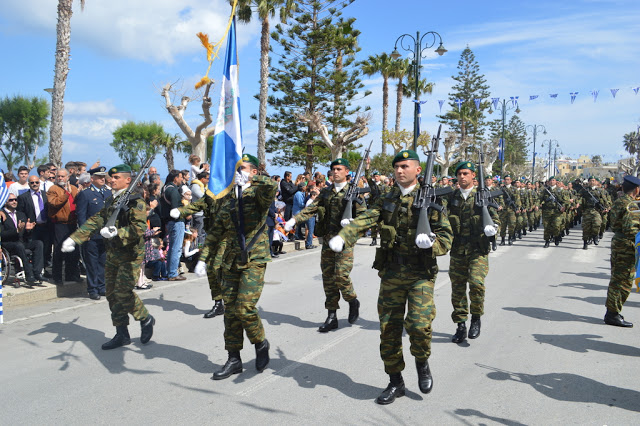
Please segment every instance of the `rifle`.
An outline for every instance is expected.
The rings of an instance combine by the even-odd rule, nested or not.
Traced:
[[[149,156],[145,161],[143,165],[135,177],[131,182],[128,187],[120,196],[115,204],[115,208],[113,212],[107,221],[104,227],[110,227],[115,226],[116,221],[121,211],[126,208],[130,198],[131,194],[142,178],[145,170],[149,168],[151,164],[155,157],[155,153]]]
[[[547,192],[548,196],[548,199],[552,201],[560,211],[563,211],[564,207],[558,200],[556,196],[548,189],[546,185],[543,185],[543,189]]]
[[[353,180],[351,181],[344,197],[345,207],[342,218],[352,220],[353,218],[353,202],[356,202],[361,205],[364,201],[359,195],[369,192],[371,189],[358,188],[357,185],[363,172],[364,164],[369,155],[373,140],[372,140],[369,146],[365,151],[364,155],[360,161]]]
[[[478,189],[475,198],[475,203],[477,207],[481,208],[482,212],[482,222],[483,230],[488,226],[495,226],[495,225],[488,211],[488,207],[493,207],[494,209],[498,209],[498,204],[494,202],[494,198],[504,193],[501,189],[490,191],[486,186],[484,180],[484,172],[483,168],[484,160],[484,155],[482,143],[480,143],[479,153],[478,176]],[[489,238],[494,252],[497,248],[495,236]]]
[[[452,193],[453,189],[449,186],[442,188],[434,188],[431,182],[431,176],[433,172],[434,161],[437,153],[441,130],[441,123],[436,136],[432,138],[432,146],[431,151],[424,151],[428,156],[425,169],[419,189],[413,203],[413,208],[420,209],[416,231],[416,235],[425,234],[430,236],[432,232],[429,221],[429,215],[431,208],[440,212],[444,209],[441,205],[436,203],[438,197]]]
[[[584,187],[577,181],[576,180],[573,184],[579,188],[581,192],[585,192],[589,194],[590,198],[594,204],[595,208],[599,209],[600,210],[605,210],[605,209],[601,202],[594,196],[592,192]]]
[[[502,189],[502,194],[505,198],[506,205],[514,210],[514,211],[517,210],[517,206],[516,206],[515,202],[511,196],[511,195],[508,190]],[[503,188],[505,187],[503,184]]]

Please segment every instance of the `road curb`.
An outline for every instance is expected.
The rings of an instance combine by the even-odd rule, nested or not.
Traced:
[[[86,292],[86,282],[79,283],[71,282],[61,285],[56,285],[46,282],[41,286],[27,287],[23,286],[16,288],[9,286],[3,286],[3,303],[6,308],[11,308],[49,301],[54,299],[75,296]]]

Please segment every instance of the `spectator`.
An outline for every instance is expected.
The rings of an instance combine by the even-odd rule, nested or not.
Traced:
[[[168,237],[167,268],[169,281],[179,281],[187,279],[178,273],[181,251],[185,230],[185,223],[183,218],[176,219],[172,218],[169,213],[174,208],[178,208],[182,206],[181,197],[179,190],[183,183],[183,176],[180,170],[171,170],[165,181],[160,202],[161,204],[162,216],[166,225],[166,233]]]
[[[204,195],[209,182],[209,172],[203,171],[198,174],[191,184],[192,202],[194,203],[201,199]],[[198,247],[203,247],[205,237],[204,228],[204,211],[196,212],[192,217],[192,228],[196,230],[198,237],[196,243]]]
[[[77,163],[74,161],[70,161],[65,164],[65,168],[66,168],[69,174],[69,176],[68,180],[71,185],[77,186]]]
[[[273,244],[274,238],[274,234],[276,222],[276,206],[275,201],[271,205],[268,212],[266,222],[268,229],[268,233],[270,250],[270,254],[272,258],[276,258],[279,256],[274,253],[274,248]]]
[[[82,191],[88,189],[91,185],[92,184],[91,179],[91,175],[88,173],[84,172],[78,176],[78,185],[79,191]]]
[[[6,172],[5,174],[4,172],[5,182],[5,183],[8,189],[15,181],[15,177],[13,173],[11,172]]]
[[[188,159],[190,166],[189,176],[189,180],[190,182],[197,178],[198,174],[204,170],[201,166],[201,159],[198,155],[192,154],[191,154]]]
[[[18,211],[24,213],[29,221],[36,224],[31,233],[32,239],[41,241],[43,246],[43,256],[45,268],[51,262],[51,252],[52,244],[53,226],[47,215],[48,205],[48,199],[45,191],[41,189],[42,185],[40,179],[36,176],[29,176],[28,183],[31,189],[18,197]],[[49,279],[52,275],[45,271],[43,276]]]
[[[313,245],[313,239],[316,219],[315,215],[306,222],[306,236],[305,249],[313,249],[318,246]],[[308,192],[308,198],[305,207],[306,207],[313,203],[319,194],[320,193],[319,189],[314,186],[311,186]]]
[[[50,189],[53,184],[49,179],[50,174],[49,170],[53,167],[53,163],[48,163],[38,166],[37,171],[39,179],[41,183],[39,188],[45,193]]]
[[[24,269],[26,282],[29,284],[42,283],[42,278],[41,274],[43,269],[43,251],[42,242],[31,238],[35,223],[30,221],[24,213],[16,210],[18,201],[16,195],[11,193],[8,197],[4,208],[6,219],[3,220],[0,236],[2,242],[2,246],[12,255],[17,255],[21,259]],[[27,254],[26,250],[30,250],[33,264]]]
[[[65,272],[66,281],[71,281],[82,282],[79,272],[79,250],[75,250],[71,252],[63,253],[61,250],[62,243],[75,231],[77,224],[77,217],[75,200],[78,194],[78,189],[69,183],[69,173],[65,168],[57,170],[56,183],[47,193],[47,197],[49,202],[48,214],[53,223],[53,251],[52,272],[53,280],[56,285],[61,285],[64,283],[62,275],[63,263]]]
[[[293,197],[297,190],[296,185],[292,182],[291,173],[290,171],[285,171],[284,175],[284,179],[280,183],[280,189],[282,200],[285,204],[285,208],[284,215],[285,221],[290,219],[292,214],[291,212],[293,207]]]
[[[184,261],[189,271],[192,273],[199,258],[199,254],[200,250],[197,246],[196,242],[198,237],[197,231],[194,229],[187,232],[185,232],[185,236],[183,246],[183,253]]]
[[[147,213],[147,219],[151,228],[162,228],[162,221],[160,212],[160,208],[158,199],[160,192],[160,184],[155,183],[148,186],[146,191],[147,197],[147,205],[149,209]],[[161,231],[160,235],[164,234]]]
[[[306,186],[303,174],[302,176],[300,174],[296,180],[296,185],[299,189],[294,195],[293,200],[293,204],[291,214],[293,216],[300,212],[305,206],[306,198],[306,191],[305,193]],[[295,235],[297,240],[305,240],[302,230],[305,225],[305,222],[297,224],[296,229]]]
[[[145,240],[145,268],[150,268],[152,271],[152,281],[163,281],[167,280],[167,272],[165,258],[165,253],[163,249],[163,241],[159,236],[162,231],[160,227],[153,227],[145,232],[144,236]]]
[[[9,187],[9,193],[13,194],[17,197],[22,194],[29,190],[29,185],[27,181],[29,174],[29,169],[25,166],[20,166],[18,170],[18,181],[13,183]]]

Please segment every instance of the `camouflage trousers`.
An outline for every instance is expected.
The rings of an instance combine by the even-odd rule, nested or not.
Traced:
[[[212,300],[222,300],[222,290],[221,286],[222,278],[222,273],[220,265],[213,262],[207,262],[207,267],[206,269],[208,282],[211,294]]]
[[[378,232],[378,227],[379,226],[375,225],[370,228],[371,234],[371,238],[377,238]]]
[[[520,231],[525,228],[527,223],[526,220],[526,214],[521,212],[516,214],[516,230]]]
[[[544,231],[544,237],[545,241],[550,240],[556,236],[559,236],[561,231],[563,228],[563,214],[555,210],[544,210],[542,216]]]
[[[516,228],[516,215],[514,211],[509,208],[505,207],[498,212],[500,221],[500,237],[506,237],[507,228],[508,226],[509,235],[512,236],[515,234]]]
[[[542,209],[539,208],[536,212],[535,210],[535,220],[537,224],[539,224],[541,223],[542,213]]]
[[[129,325],[129,318],[128,314],[131,314],[137,322],[146,319],[149,313],[145,306],[137,294],[133,291],[138,281],[142,264],[141,260],[137,259],[133,261],[119,261],[114,254],[108,253],[105,266],[105,285],[106,295],[111,313],[112,322],[114,326],[125,326]]]
[[[321,265],[323,284],[325,295],[325,309],[330,310],[335,310],[339,309],[340,294],[347,303],[357,297],[350,278],[350,274],[353,266],[353,248],[346,248],[340,253],[333,252],[329,247],[328,243],[329,239],[324,237],[321,255]]]
[[[226,351],[240,351],[243,347],[243,330],[252,344],[261,343],[265,338],[265,331],[256,306],[259,300],[264,284],[264,276],[267,264],[250,262],[245,268],[239,270],[234,263],[230,269],[224,269],[223,274],[222,296],[225,304],[224,320],[225,328],[224,333],[225,347]]]
[[[222,272],[221,267],[226,246],[225,243],[217,245],[213,237],[213,233],[209,232],[206,237],[204,246],[200,254],[200,258],[206,262],[206,269],[208,282],[211,293],[212,300],[222,300],[222,295],[221,287],[222,279]],[[210,249],[217,247],[219,249],[215,252]]]
[[[610,311],[618,313],[620,312],[631,291],[634,278],[635,260],[635,242],[621,237],[617,234],[612,238],[611,245],[611,276],[607,293],[606,308]]]
[[[574,211],[576,210],[568,210],[570,211],[566,212],[566,219],[564,225],[564,229],[569,230],[573,225],[574,220],[576,212]]]
[[[602,218],[599,212],[594,208],[588,208],[583,211],[582,218],[583,240],[586,241],[598,235],[602,224]]]
[[[527,212],[528,224],[528,226],[532,228],[535,226],[536,226],[536,212],[534,211],[530,211],[532,212]]]
[[[402,337],[404,328],[409,336],[411,354],[419,361],[426,361],[431,354],[432,322],[436,315],[436,309],[433,298],[435,277],[422,273],[417,273],[409,267],[397,265],[392,268],[382,270],[379,274],[381,281],[378,302],[378,310],[380,325],[380,353],[387,374],[399,373],[406,367],[403,356]]]
[[[469,311],[469,303],[468,299],[470,300],[470,314],[480,316],[484,314],[484,306],[485,288],[484,281],[488,273],[489,268],[488,255],[483,255],[475,253],[471,253],[457,252],[452,250],[450,254],[450,262],[449,273],[452,289],[451,299],[453,310],[451,317],[454,323],[467,322]],[[469,290],[469,298],[467,296],[467,282]]]
[[[609,218],[608,215],[602,215],[602,222],[601,224],[599,233],[602,234],[604,234],[605,230],[606,230]]]

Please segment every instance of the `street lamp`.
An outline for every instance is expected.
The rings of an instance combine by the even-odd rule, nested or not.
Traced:
[[[395,42],[394,49],[390,56],[394,59],[398,59],[402,55],[397,51],[398,43],[403,50],[414,54],[414,66],[415,92],[414,121],[414,127],[413,150],[416,151],[417,147],[417,141],[419,136],[420,100],[419,84],[420,78],[420,70],[421,66],[420,61],[424,56],[426,50],[432,48],[439,39],[439,45],[435,52],[440,56],[447,52],[443,45],[442,39],[438,32],[430,31],[421,36],[417,31],[415,39],[412,35],[406,34],[401,35]],[[424,47],[422,45],[423,39],[429,35],[433,40],[427,40]],[[409,41],[410,39],[413,43],[413,49]]]
[[[544,125],[537,125],[533,124],[535,125],[527,125],[524,130],[528,131],[530,127],[531,128],[533,133],[533,153],[532,168],[531,181],[533,182],[535,178],[535,159],[536,151],[535,153],[536,145],[536,141],[537,131],[542,128],[543,134],[544,135],[548,134]]]
[[[555,157],[553,163],[552,165],[551,157],[551,153],[554,146],[555,146],[557,153],[557,149],[559,145],[557,140],[546,140],[542,142],[542,147],[544,147],[546,142],[547,146],[548,144],[549,152],[549,164],[547,176],[547,180],[552,176],[552,172],[555,171]]]
[[[511,105],[507,105],[506,100],[507,99],[503,99],[501,104],[495,110],[501,112],[502,122],[502,134],[501,138],[502,142],[502,153],[500,167],[500,178],[502,179],[503,175],[504,155],[505,147],[506,143],[505,138],[505,126],[507,111],[515,108],[515,113],[518,114],[521,112],[517,102],[512,102]],[[490,109],[489,112],[491,114],[494,112]]]

